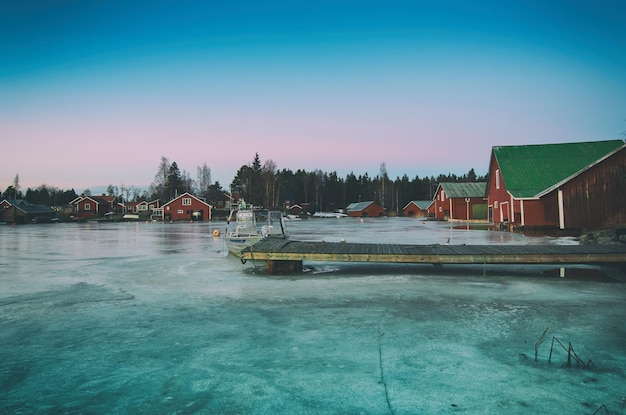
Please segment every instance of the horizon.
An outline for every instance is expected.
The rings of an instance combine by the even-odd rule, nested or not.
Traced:
[[[41,183],[34,186],[28,186],[20,184],[18,190],[23,193],[28,189],[34,190],[42,186],[50,188],[56,188],[60,190],[74,190],[79,195],[88,191],[92,195],[107,194],[107,188],[111,185],[119,188],[120,184],[110,183],[77,188],[76,186],[63,187],[50,183]],[[487,172],[482,173],[476,172],[476,168],[473,167],[462,173],[457,173],[449,171],[435,174],[419,175],[407,176],[410,180],[414,180],[416,176],[421,179],[428,178],[436,178],[441,175],[453,175],[460,177],[468,174],[470,170],[474,170],[479,178],[486,176]],[[349,174],[354,174],[357,178],[366,174],[373,179],[380,176],[380,170],[374,174],[367,172],[358,173],[351,171],[343,175],[339,174],[335,169],[331,171],[323,171],[323,173],[337,173],[339,180],[345,180]],[[142,184],[138,185],[126,183],[123,186],[136,188],[142,191],[149,190],[152,184]],[[392,176],[387,169],[387,176],[392,181],[402,179],[403,175]],[[8,186],[0,188],[0,194],[13,184],[11,182]],[[230,191],[228,187],[224,186],[220,181],[221,188],[226,191]],[[296,169],[283,168],[294,172],[298,169]],[[312,173],[313,171],[306,170],[307,173]],[[212,180],[212,184],[215,184],[215,180]],[[282,168],[278,170],[284,170]]]
[[[297,3],[281,1],[266,5],[253,2],[226,4],[193,0],[182,5],[139,1],[130,4],[116,0],[109,2],[32,3],[6,2],[0,4],[0,129],[3,156],[0,165],[0,189],[5,190],[19,173],[21,188],[35,188],[44,184],[64,189],[88,189],[92,187],[152,182],[163,155],[195,179],[197,167],[207,163],[214,181],[227,188],[241,166],[251,163],[256,152],[263,161],[272,160],[281,169],[363,174],[376,177],[383,162],[390,177],[429,177],[435,174],[466,174],[472,167],[481,176],[487,172],[491,147],[623,139],[626,128],[626,53],[625,2],[603,0],[593,4],[558,0],[547,3],[532,0],[519,5],[488,1],[470,4],[457,0],[445,4],[401,1],[383,5],[367,1]]]

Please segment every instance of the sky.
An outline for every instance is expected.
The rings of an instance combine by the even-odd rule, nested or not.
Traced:
[[[473,167],[477,174],[486,174],[492,146],[624,139],[626,128],[626,1],[575,1],[370,1],[366,0],[212,1],[20,1],[0,0],[0,191],[11,185],[18,174],[20,189],[45,185],[80,191],[97,186],[146,186],[153,182],[163,156],[195,179],[198,166],[208,165],[214,179],[226,189],[241,166],[251,164],[257,152],[262,162],[270,160],[280,169],[334,172],[344,178],[348,173],[378,175],[383,163],[390,178],[466,173]]]

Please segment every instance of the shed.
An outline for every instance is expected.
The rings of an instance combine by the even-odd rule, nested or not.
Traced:
[[[377,217],[384,216],[385,212],[383,208],[375,202],[371,201],[366,201],[362,202],[358,202],[350,204],[346,209],[349,216],[354,217]]]
[[[133,201],[121,203],[120,205],[122,209],[123,213],[146,214],[152,213],[154,209],[159,207],[160,203],[158,198],[154,200],[149,202],[147,201]]]
[[[488,178],[488,210],[490,219],[495,223],[524,228],[552,228],[566,230],[595,229],[624,224],[626,204],[625,198],[626,187],[624,143],[621,139],[604,141],[516,146],[500,146],[492,148]]]
[[[50,207],[39,204],[33,204],[27,201],[20,199],[4,199],[0,204],[0,222],[5,222],[10,223],[21,224],[37,222],[51,222],[54,215],[54,211]]]
[[[189,221],[198,221],[211,220],[211,212],[212,208],[209,204],[197,197],[189,193],[184,193],[163,205],[162,209],[154,209],[155,214],[162,211],[162,216],[160,219],[167,221],[178,221],[182,220]]]
[[[403,211],[403,215],[406,217],[429,217],[429,207],[433,204],[434,200],[420,200],[418,201],[411,201],[404,206]]]
[[[437,187],[433,201],[435,214],[436,218],[442,220],[487,220],[487,211],[486,182],[477,182],[455,183],[452,182],[448,183],[440,183]]]
[[[81,195],[69,203],[75,216],[79,218],[86,218],[103,216],[108,213],[121,211],[121,208],[116,201],[116,197],[102,194],[101,196],[91,196]]]

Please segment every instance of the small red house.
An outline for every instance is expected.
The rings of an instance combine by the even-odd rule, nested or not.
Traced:
[[[115,196],[108,196],[104,194],[100,196],[89,196],[81,195],[69,203],[75,216],[79,218],[87,218],[103,216],[108,213],[114,213],[118,212],[118,206]]]
[[[428,200],[426,201],[410,201],[403,209],[403,215],[406,217],[417,217],[421,218],[429,216],[429,207],[435,202],[432,200]]]
[[[310,205],[309,203],[302,203],[300,204],[291,204],[288,206],[286,206],[287,212],[288,213],[286,214],[299,216],[304,214],[305,216],[308,212],[308,209]]]
[[[156,208],[160,207],[160,202],[158,198],[150,202],[146,201],[132,202],[125,202],[120,204],[123,210],[123,213],[141,214],[142,213],[151,213]]]
[[[433,201],[435,213],[435,217],[440,220],[487,220],[487,211],[486,182],[470,182],[466,183],[440,183],[437,187]]]
[[[212,207],[204,201],[188,193],[184,193],[167,203],[160,209],[158,208],[153,210],[155,216],[159,216],[162,211],[162,219],[166,221],[178,221],[182,220],[189,221],[198,221],[211,220],[211,213]]]
[[[359,202],[350,204],[346,209],[349,216],[354,217],[377,217],[384,216],[385,212],[383,208],[375,202],[371,201],[367,201],[363,202]]]
[[[622,140],[608,140],[608,141],[493,147],[488,175],[488,206],[490,219],[497,224],[506,224],[511,227],[548,228],[566,230],[596,229],[624,225],[626,221],[626,177],[624,173],[626,166],[626,148]]]

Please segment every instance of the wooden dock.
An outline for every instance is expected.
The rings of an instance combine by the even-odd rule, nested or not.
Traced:
[[[316,242],[281,240],[264,240],[242,251],[241,260],[265,260],[268,273],[298,272],[302,270],[302,261],[341,262],[363,262],[432,264],[436,265],[451,264],[591,264],[626,263],[626,244],[616,245],[422,245],[376,244],[334,242]]]

